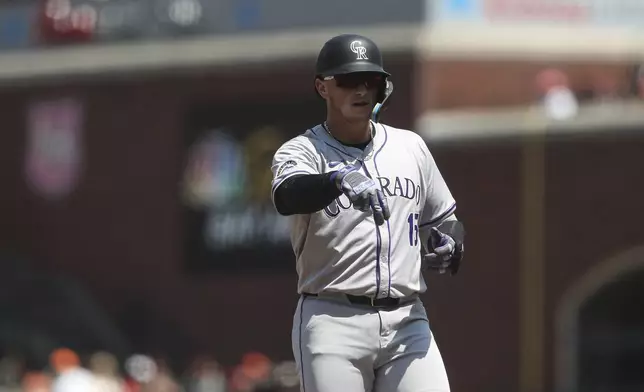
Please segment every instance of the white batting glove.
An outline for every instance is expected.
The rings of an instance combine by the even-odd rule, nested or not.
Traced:
[[[390,217],[390,212],[386,198],[375,182],[370,178],[357,171],[357,167],[347,166],[332,174],[331,178],[339,189],[351,200],[354,209],[365,212],[371,210],[376,224],[380,226]]]

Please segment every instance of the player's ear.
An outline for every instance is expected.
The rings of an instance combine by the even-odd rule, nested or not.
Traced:
[[[326,99],[328,96],[328,92],[327,87],[323,80],[319,79],[315,79],[315,86],[318,93],[322,98]]]

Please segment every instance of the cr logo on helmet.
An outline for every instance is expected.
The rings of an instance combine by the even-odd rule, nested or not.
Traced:
[[[362,45],[362,42],[358,40],[351,42],[350,47],[351,51],[357,54],[357,56],[356,60],[368,60],[368,58],[366,54],[366,47]]]

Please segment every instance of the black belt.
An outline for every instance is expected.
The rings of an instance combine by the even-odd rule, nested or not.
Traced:
[[[367,296],[359,296],[347,294],[338,294],[337,298],[344,297],[351,304],[367,306],[374,308],[393,308],[401,306],[406,303],[410,302],[418,296],[413,296],[402,298],[394,298],[390,297],[380,298],[374,298]],[[319,295],[312,293],[303,293],[302,295],[306,296],[317,297],[323,297]],[[332,298],[335,296],[330,296],[327,298]]]

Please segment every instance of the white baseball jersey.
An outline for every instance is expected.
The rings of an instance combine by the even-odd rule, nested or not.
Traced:
[[[320,174],[337,170],[348,164],[360,166],[360,172],[375,180],[380,186],[387,199],[391,212],[391,218],[381,226],[376,225],[371,211],[363,212],[353,209],[349,199],[343,194],[319,212],[291,216],[291,240],[296,259],[296,267],[299,278],[298,293],[317,293],[331,291],[376,297],[402,297],[425,291],[426,287],[421,271],[421,245],[429,236],[420,234],[454,215],[456,204],[431,154],[422,138],[413,132],[373,122],[374,138],[364,150],[343,145],[329,134],[323,126],[319,125],[284,143],[275,153],[272,166],[272,196],[283,181],[292,176],[300,174]]]

